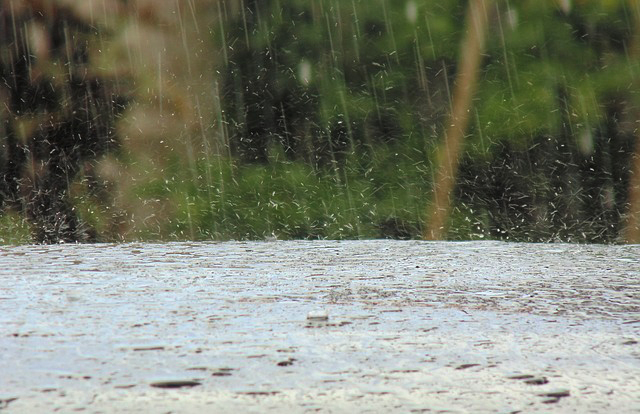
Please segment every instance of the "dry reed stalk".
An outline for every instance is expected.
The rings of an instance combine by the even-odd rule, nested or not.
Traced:
[[[467,32],[461,44],[459,69],[456,77],[452,105],[452,111],[448,125],[445,131],[444,141],[438,149],[436,156],[437,170],[435,175],[433,200],[427,209],[423,238],[427,240],[442,240],[446,235],[446,227],[451,207],[451,194],[455,186],[460,157],[463,147],[464,135],[467,128],[472,105],[472,100],[477,87],[478,73],[482,58],[488,26],[488,10],[493,0],[471,0],[468,6],[466,18]]]

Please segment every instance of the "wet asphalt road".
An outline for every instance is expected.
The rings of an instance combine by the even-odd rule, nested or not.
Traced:
[[[313,241],[33,246],[1,247],[0,257],[0,413],[89,412],[294,412],[531,412],[624,413],[640,412],[640,246],[605,246],[558,244],[511,244],[496,242]]]

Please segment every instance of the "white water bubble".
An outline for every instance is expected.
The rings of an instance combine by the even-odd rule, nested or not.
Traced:
[[[307,320],[312,321],[328,321],[329,317],[328,312],[325,310],[313,310],[315,311],[310,311],[307,315]]]

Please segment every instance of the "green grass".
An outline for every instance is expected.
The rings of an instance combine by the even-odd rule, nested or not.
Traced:
[[[420,224],[431,179],[417,161],[390,152],[366,163],[353,155],[337,165],[316,169],[303,162],[275,160],[266,165],[236,165],[232,160],[224,159],[211,162],[199,161],[195,171],[172,169],[172,176],[161,182],[140,184],[139,197],[167,200],[174,208],[172,217],[165,222],[156,237],[163,239],[227,240],[260,239],[273,235],[281,239],[349,239],[387,237],[391,236],[380,229],[383,223],[394,220],[411,231],[410,237],[420,238]]]
[[[31,242],[31,237],[30,228],[27,222],[18,214],[14,212],[5,212],[0,217],[0,244],[5,245],[9,245],[26,244]]]

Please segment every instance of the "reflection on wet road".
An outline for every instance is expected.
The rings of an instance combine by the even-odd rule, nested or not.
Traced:
[[[389,411],[420,412],[447,410],[454,412],[640,412],[640,246],[603,246],[560,244],[510,244],[494,242],[437,243],[384,241],[318,241],[310,242],[259,242],[33,246],[0,248],[0,373],[0,412],[98,411],[115,412],[313,411],[329,407],[335,412]]]

